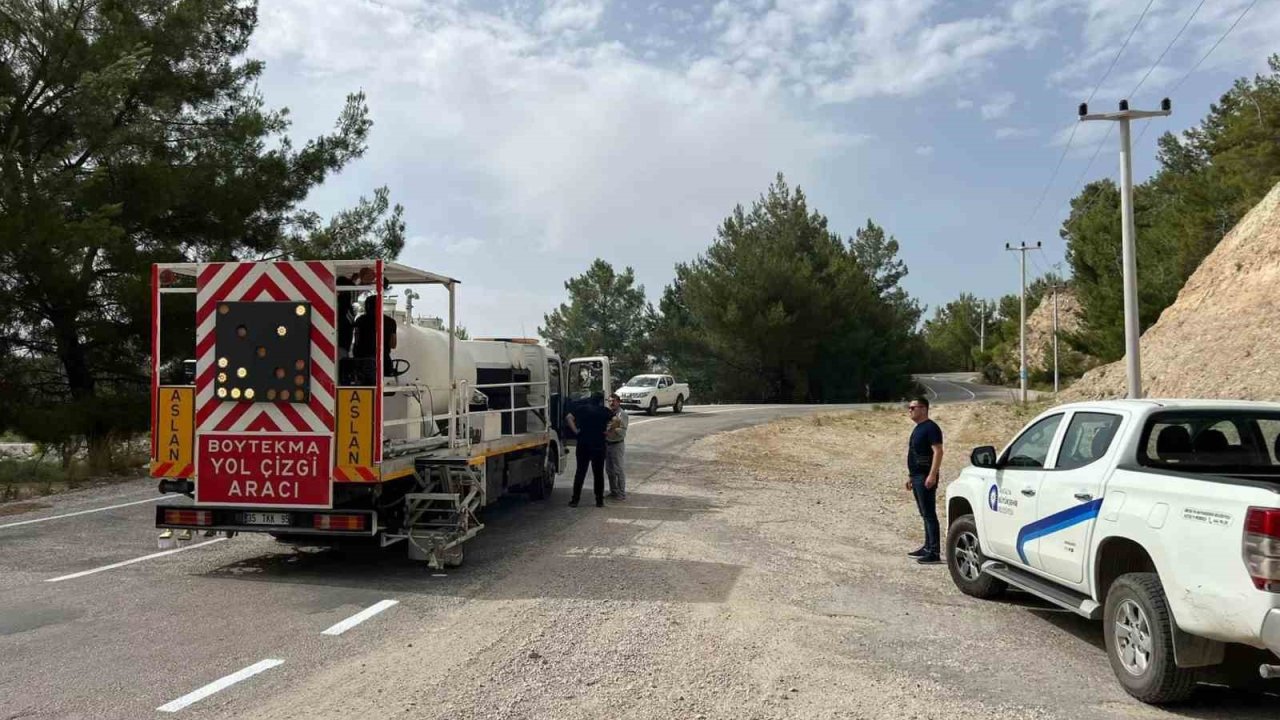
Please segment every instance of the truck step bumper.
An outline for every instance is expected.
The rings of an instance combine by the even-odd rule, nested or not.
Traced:
[[[183,505],[178,506],[160,505],[155,507],[155,527],[165,529],[272,533],[276,534],[322,536],[373,536],[379,530],[375,511],[338,509],[330,510],[294,510],[270,508],[250,508]]]
[[[983,572],[1031,594],[1092,620],[1100,620],[1102,613],[1102,606],[1085,595],[1061,587],[1036,575],[1008,566],[1000,561],[989,561],[983,565]]]

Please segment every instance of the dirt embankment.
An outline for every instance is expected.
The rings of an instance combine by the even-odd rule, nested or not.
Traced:
[[[1141,337],[1142,384],[1145,397],[1184,397],[1263,400],[1280,400],[1280,336],[1272,324],[1280,314],[1280,185],[1276,187],[1246,215],[1192,274],[1174,302]],[[1124,360],[1092,370],[1062,395],[1064,400],[1124,397],[1127,382]]]

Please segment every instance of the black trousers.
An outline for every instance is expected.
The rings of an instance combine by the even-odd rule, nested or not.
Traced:
[[[585,446],[580,443],[577,447],[576,454],[576,465],[572,498],[575,502],[579,501],[587,470],[589,464],[593,474],[594,493],[597,501],[602,503],[604,492],[604,466],[606,454],[606,449],[604,445],[594,446]]]
[[[925,536],[924,549],[931,555],[940,555],[940,526],[936,508],[937,484],[932,489],[925,486],[927,475],[919,475],[911,474],[910,478],[918,509],[924,523]]]

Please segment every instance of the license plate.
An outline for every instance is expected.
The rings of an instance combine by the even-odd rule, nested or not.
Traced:
[[[290,525],[290,516],[286,513],[262,513],[251,512],[243,514],[243,524],[256,525]]]

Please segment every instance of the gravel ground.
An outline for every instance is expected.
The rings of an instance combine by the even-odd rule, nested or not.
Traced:
[[[918,567],[902,555],[919,545],[921,532],[910,495],[901,485],[905,437],[911,427],[902,411],[792,419],[706,438],[635,487],[628,502],[597,510],[567,534],[526,553],[513,571],[484,585],[446,612],[425,617],[416,629],[304,680],[253,713],[258,718],[367,717],[462,718],[1156,718],[1174,715],[1133,702],[1115,684],[1102,649],[1100,627],[1022,596],[984,604],[956,592],[943,566]],[[1001,404],[938,407],[935,416],[949,434],[944,478],[954,478],[973,444],[1000,444],[1033,413]],[[1275,698],[1207,688],[1178,717],[1275,718],[1280,707]]]

